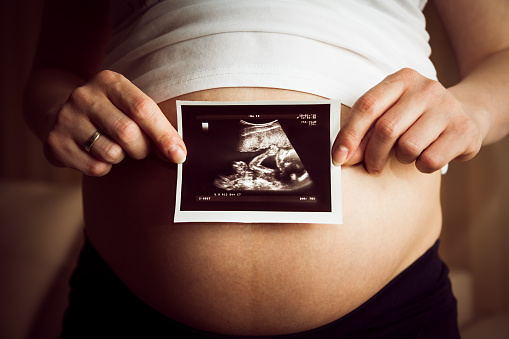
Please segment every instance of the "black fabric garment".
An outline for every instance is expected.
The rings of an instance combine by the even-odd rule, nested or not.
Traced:
[[[81,253],[79,261],[71,280],[70,303],[64,319],[62,338],[189,338],[193,339],[276,338],[297,338],[301,339],[328,338],[416,338],[451,339],[460,338],[457,323],[457,315],[456,300],[453,296],[447,267],[438,255],[438,241],[429,250],[370,299],[352,312],[333,322],[312,330],[288,335],[256,337],[218,335],[190,328],[159,313],[143,302],[128,289],[103,260],[87,240]]]

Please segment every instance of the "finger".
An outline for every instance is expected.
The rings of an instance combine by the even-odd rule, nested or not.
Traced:
[[[461,122],[453,126],[449,126],[427,149],[423,151],[416,161],[416,166],[422,173],[431,173],[442,168],[452,160],[455,159],[461,161],[471,160],[479,151],[482,144],[482,140],[478,128],[472,120],[466,119]]]
[[[404,79],[397,73],[389,76],[368,91],[356,101],[352,108],[348,119],[339,132],[333,146],[333,158],[335,163],[341,164],[347,161],[355,152],[366,134],[379,118],[391,107],[397,102],[408,86]]]
[[[418,170],[423,173],[432,173],[442,168],[459,154],[461,154],[461,149],[455,141],[457,141],[457,136],[455,136],[451,133],[446,133],[441,136],[427,148],[426,148],[416,160],[415,165]]]
[[[101,134],[100,136],[94,143],[90,149],[90,154],[91,154],[98,159],[110,164],[117,164],[121,162],[125,157],[125,153],[121,146],[114,142],[111,138],[104,134]]]
[[[90,117],[98,128],[113,140],[131,157],[135,159],[142,159],[146,157],[150,151],[150,143],[138,124],[120,110],[108,100],[101,100],[90,113]],[[108,151],[106,148],[110,147],[109,151],[113,153],[118,152],[115,146],[106,142],[102,154],[105,155],[105,160],[111,160],[111,158],[106,156]]]
[[[128,117],[117,108],[104,93],[105,88],[109,88],[114,85],[103,83],[105,76],[96,76],[91,82],[84,86],[78,88],[72,92],[68,100],[59,112],[58,121],[56,127],[61,129],[64,133],[75,134],[70,135],[79,145],[85,145],[90,137],[95,131],[99,130],[108,135],[122,148],[126,150],[133,158],[140,159],[146,156],[150,150],[150,146],[147,139],[144,135],[139,127]],[[116,146],[101,141],[103,148],[102,152],[95,154],[100,158],[111,163],[115,163],[119,161],[122,156]]]
[[[65,164],[67,168],[68,167],[73,168],[81,172],[86,175],[98,177],[103,176],[110,172],[112,164],[101,160],[96,158],[92,155],[83,150],[80,145],[75,145],[78,150],[72,150],[74,155],[72,159],[72,163]],[[65,161],[69,161],[67,157]]]
[[[99,160],[112,164],[116,164],[124,160],[125,154],[121,146],[119,145],[101,131],[101,128],[91,122],[86,115],[74,114],[74,126],[68,126],[63,129],[60,127],[54,132],[63,134],[74,140],[76,144],[81,145],[83,151],[85,150],[94,156]],[[99,133],[96,138],[95,132]],[[90,148],[87,150],[87,145]]]
[[[352,166],[360,163],[363,162],[364,158],[364,154],[366,146],[372,133],[373,129],[370,129],[362,140],[358,148],[353,152],[349,158],[343,165],[350,166]]]
[[[85,151],[85,147],[90,139],[93,132],[97,129],[90,121],[86,115],[81,114],[81,111],[76,111],[73,107],[73,103],[76,103],[75,98],[70,103],[64,104],[60,110],[54,127],[48,134],[44,144],[44,153],[47,159],[54,165],[58,167],[67,167],[75,169],[87,175],[98,176],[102,176],[109,172],[111,168],[111,164],[96,158],[91,154]]]
[[[447,124],[443,114],[432,114],[429,112],[424,114],[400,137],[395,148],[395,156],[398,161],[404,164],[408,164],[412,163],[434,142],[438,139],[445,129]]]
[[[84,150],[83,145],[78,144],[73,140],[62,134],[51,132],[44,146],[44,152],[49,161],[55,166],[72,168],[86,175],[93,176],[102,176],[107,174],[111,169],[112,165],[108,163],[95,158],[95,157]]]
[[[364,159],[368,172],[375,173],[381,172],[387,162],[392,150],[397,143],[401,136],[408,132],[423,113],[423,104],[419,103],[418,99],[410,93],[406,92],[395,105],[391,108],[376,122],[371,136],[365,150]]]
[[[184,143],[177,132],[160,109],[157,104],[139,89],[122,76],[117,76],[117,86],[108,87],[107,94],[110,99],[120,110],[128,115],[141,129],[145,133],[158,149],[172,161],[178,163],[185,161],[186,153],[186,149]]]

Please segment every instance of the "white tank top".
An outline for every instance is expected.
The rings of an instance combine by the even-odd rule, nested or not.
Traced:
[[[122,73],[157,102],[194,91],[222,87],[273,87],[310,93],[333,99],[338,99],[350,107],[361,95],[388,75],[404,67],[412,68],[429,78],[436,79],[436,72],[429,58],[431,51],[428,43],[429,37],[425,29],[425,19],[421,11],[426,3],[422,0],[169,0],[110,0],[116,30],[110,42],[104,68]]]

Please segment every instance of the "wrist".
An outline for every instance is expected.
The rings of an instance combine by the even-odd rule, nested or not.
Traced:
[[[479,99],[480,96],[465,93],[463,86],[457,85],[448,89],[461,104],[465,112],[475,123],[477,125],[482,146],[492,142],[490,133],[493,129],[494,119],[491,113]]]

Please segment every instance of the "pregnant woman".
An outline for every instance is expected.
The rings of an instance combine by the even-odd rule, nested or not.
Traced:
[[[503,0],[484,1],[464,0],[436,1],[436,5],[454,47],[463,80],[447,90],[436,81],[423,14],[424,0],[379,1],[273,0],[62,1],[48,0],[35,65],[25,93],[26,121],[44,143],[45,154],[53,164],[82,171],[86,242],[71,282],[72,291],[62,333],[63,337],[217,338],[243,336],[307,338],[385,337],[396,338],[457,338],[456,308],[445,266],[438,256],[438,239],[441,231],[440,170],[454,159],[469,160],[485,145],[505,137],[509,128],[509,5]],[[340,98],[342,128],[331,148],[333,162],[342,167],[343,224],[173,223],[177,164],[186,161],[186,147],[176,131],[176,100],[229,101],[280,100],[310,100]]]

